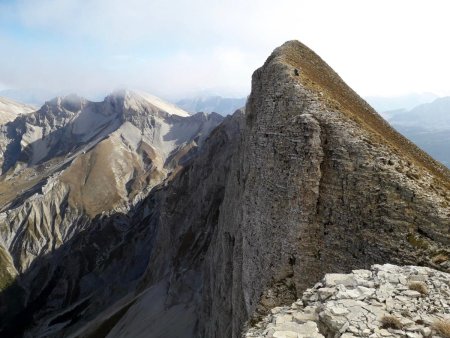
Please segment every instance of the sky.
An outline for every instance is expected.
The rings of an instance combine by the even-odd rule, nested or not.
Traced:
[[[246,96],[250,90],[251,73],[262,65],[273,49],[288,40],[297,39],[309,46],[339,73],[347,83],[363,96],[392,96],[414,93],[432,92],[440,96],[450,95],[450,46],[448,42],[450,2],[446,0],[339,0],[276,0],[172,0],[0,0],[0,89],[23,89],[34,88],[61,92],[74,92],[89,98],[120,88],[140,89],[172,100],[209,93],[233,97]]]

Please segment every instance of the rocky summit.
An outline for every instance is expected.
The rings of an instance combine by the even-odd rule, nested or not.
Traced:
[[[289,306],[273,308],[270,314],[257,323],[245,333],[245,337],[275,337],[279,338],[326,337],[406,337],[415,338],[437,336],[445,337],[450,331],[442,333],[441,323],[446,323],[450,329],[450,274],[424,267],[412,266],[401,267],[393,265],[373,265],[371,270],[354,270],[349,274],[326,274],[324,278],[312,288],[307,289],[301,298]]]
[[[123,93],[109,97],[101,104],[73,98],[49,103],[38,112],[7,124],[0,139],[4,156],[2,182],[3,211],[0,226],[1,276],[5,276],[0,297],[0,333],[9,337],[241,337],[244,328],[264,320],[273,308],[291,304],[326,274],[364,270],[375,264],[426,266],[448,272],[450,233],[450,172],[395,131],[316,54],[298,41],[290,41],[277,48],[252,78],[252,91],[245,107],[218,123],[215,115],[180,116],[150,96]],[[344,293],[352,302],[372,291],[371,271],[354,272],[353,278],[367,279],[366,284],[349,288],[327,285],[331,302]],[[328,335],[314,320],[305,327],[313,335]],[[399,297],[409,297],[416,291],[396,282]],[[88,134],[80,132],[90,116]],[[367,323],[376,327],[377,317]],[[435,282],[445,284],[440,276]]]

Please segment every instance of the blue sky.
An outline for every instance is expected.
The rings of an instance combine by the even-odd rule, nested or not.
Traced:
[[[433,92],[439,95],[450,95],[450,77],[448,36],[450,21],[447,17],[450,7],[445,0],[409,1],[365,0],[318,1],[286,0],[271,1],[263,0],[231,1],[205,0],[178,1],[145,0],[1,0],[0,7],[0,88],[38,88],[53,91],[76,92],[87,97],[106,93],[120,87],[138,88],[171,99],[208,92],[229,96],[243,96],[249,92],[251,73],[261,65],[273,49],[287,40],[298,39],[310,46],[320,55],[360,94],[388,96],[416,92]]]

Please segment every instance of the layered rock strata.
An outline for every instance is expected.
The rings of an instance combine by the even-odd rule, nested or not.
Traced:
[[[437,256],[448,253],[450,242],[450,183],[448,170],[437,163],[396,132],[369,106],[340,79],[338,75],[313,52],[297,41],[291,41],[276,49],[263,66],[254,73],[251,94],[248,100],[241,141],[225,186],[225,193],[213,239],[206,254],[204,273],[204,336],[238,337],[244,321],[251,317],[255,319],[277,305],[292,303],[305,289],[330,272],[347,272],[353,269],[368,268],[374,263],[417,264],[449,269],[436,263]]]
[[[263,66],[255,72],[245,114],[241,111],[228,118],[208,136],[198,150],[187,157],[183,165],[129,210],[97,217],[88,230],[77,233],[68,243],[49,255],[20,278],[27,302],[14,318],[27,318],[26,334],[33,337],[240,337],[246,322],[256,322],[275,307],[292,303],[311,285],[328,273],[339,273],[368,268],[377,263],[423,265],[448,270],[450,215],[450,173],[392,129],[313,52],[297,41],[291,41],[276,49]],[[41,279],[38,287],[33,281],[36,275]]]

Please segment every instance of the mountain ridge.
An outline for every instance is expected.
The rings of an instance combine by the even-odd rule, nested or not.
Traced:
[[[274,51],[273,55],[265,62],[270,62],[272,58],[282,57],[287,64],[294,67],[296,66],[304,71],[299,74],[304,84],[317,92],[324,94],[324,101],[330,109],[337,108],[341,108],[351,116],[357,119],[362,125],[366,125],[374,132],[391,144],[399,152],[406,152],[410,158],[422,166],[434,172],[440,177],[444,177],[443,183],[448,182],[450,175],[449,169],[439,163],[399,133],[393,128],[365,101],[355,92],[315,53],[299,41],[293,40],[286,43]],[[319,60],[314,63],[304,62],[299,62],[299,60]]]
[[[218,115],[201,114],[180,116],[180,109],[176,107],[174,115],[167,105],[161,109],[139,96],[127,93],[124,97],[114,94],[99,103],[91,102],[74,95],[54,98],[46,103],[36,112],[18,118],[0,130],[0,149],[3,153],[3,173],[0,177],[0,214],[3,226],[0,231],[3,249],[13,255],[6,259],[15,264],[6,264],[14,274],[25,271],[35,258],[46,252],[50,252],[91,223],[96,216],[117,210],[126,210],[141,199],[156,185],[181,168],[185,160],[194,153],[210,132],[223,119]],[[178,129],[186,130],[181,134]]]
[[[412,160],[409,148],[406,155],[397,150],[405,141],[385,124],[317,55],[295,40],[276,49],[263,66],[253,73],[251,93],[244,111],[238,111],[213,129],[194,152],[189,151],[185,162],[129,209],[116,209],[113,213],[96,215],[89,227],[72,228],[75,234],[60,246],[38,257],[0,297],[8,304],[21,301],[14,287],[21,287],[26,297],[13,310],[0,309],[2,333],[17,330],[36,337],[78,336],[145,337],[152,334],[159,337],[240,337],[246,323],[258,321],[274,307],[292,303],[310,286],[326,273],[365,268],[377,263],[414,264],[449,270],[449,265],[437,265],[435,258],[448,252],[450,216],[448,179],[424,163],[420,154]],[[23,328],[16,326],[20,321],[29,325]]]
[[[192,98],[188,98],[177,101],[177,105],[188,111],[192,113],[201,112],[215,112],[225,116],[233,113],[237,110],[245,106],[246,98],[234,98],[224,97],[216,95],[209,96],[200,96]]]

